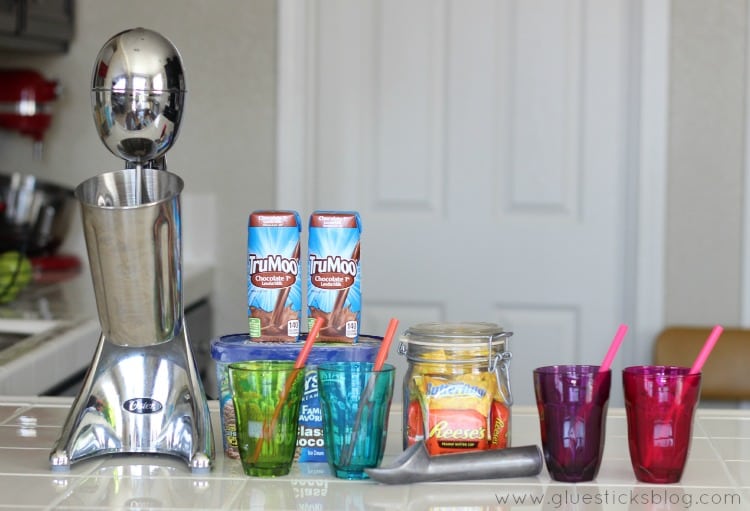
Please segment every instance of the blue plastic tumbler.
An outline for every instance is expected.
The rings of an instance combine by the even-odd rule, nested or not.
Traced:
[[[324,442],[327,460],[329,465],[336,476],[345,479],[364,479],[368,477],[363,469],[377,467],[382,460],[386,443],[389,411],[393,393],[395,374],[395,366],[385,363],[380,371],[374,371],[372,362],[337,362],[318,365],[318,387],[323,423]]]

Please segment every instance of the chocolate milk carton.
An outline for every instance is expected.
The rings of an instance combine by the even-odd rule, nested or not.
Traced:
[[[307,298],[309,328],[319,316],[324,320],[319,336],[319,341],[357,343],[361,321],[360,252],[361,222],[358,212],[316,211],[311,215],[309,225],[308,275]]]
[[[294,211],[256,211],[250,214],[248,225],[247,265],[248,283],[248,317],[250,338],[254,341],[298,341],[302,296],[301,276],[299,272],[300,264],[300,240],[301,222],[299,214]]]

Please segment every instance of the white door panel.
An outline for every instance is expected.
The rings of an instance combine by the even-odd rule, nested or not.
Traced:
[[[514,332],[511,342],[513,390],[517,404],[533,402],[532,368],[548,363],[599,363],[619,323],[633,321],[633,290],[627,285],[637,277],[628,244],[635,236],[626,233],[627,215],[634,213],[633,181],[625,176],[631,141],[631,60],[638,47],[627,0],[601,2],[380,0],[372,1],[323,0],[290,6],[304,13],[295,19],[305,32],[298,69],[304,69],[302,112],[301,144],[287,146],[304,151],[293,172],[283,171],[278,207],[298,209],[304,217],[316,209],[356,209],[363,219],[362,259],[363,333],[382,334],[390,316],[399,317],[402,330],[421,321],[491,320]],[[406,362],[396,352],[396,342],[391,357],[402,373]],[[613,378],[613,397],[620,393],[619,378]]]

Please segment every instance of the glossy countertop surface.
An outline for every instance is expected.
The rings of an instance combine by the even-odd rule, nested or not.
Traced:
[[[206,510],[453,510],[458,511],[583,509],[590,510],[750,509],[750,410],[698,409],[691,451],[682,481],[674,485],[649,485],[637,482],[630,467],[624,409],[611,408],[608,414],[605,453],[598,479],[590,483],[570,484],[552,482],[545,469],[535,477],[389,486],[369,481],[342,481],[331,476],[325,464],[295,463],[290,475],[270,480],[244,476],[239,461],[224,457],[220,444],[217,403],[209,401],[217,444],[217,456],[214,468],[209,474],[193,474],[179,458],[130,455],[101,457],[76,463],[68,472],[52,472],[47,459],[73,400],[66,398],[40,398],[0,397],[0,509],[159,510],[201,509]],[[512,408],[512,445],[540,445],[537,409],[526,407]],[[401,451],[401,410],[393,407],[389,424],[388,443],[383,466],[388,466]]]

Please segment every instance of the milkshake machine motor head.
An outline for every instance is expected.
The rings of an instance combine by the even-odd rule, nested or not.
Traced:
[[[107,41],[98,54],[93,70],[91,96],[95,126],[102,141],[111,152],[126,161],[126,167],[133,168],[138,166],[165,169],[164,155],[176,140],[182,118],[186,91],[185,80],[181,58],[177,50],[169,40],[154,31],[142,28],[136,28],[118,33]]]

